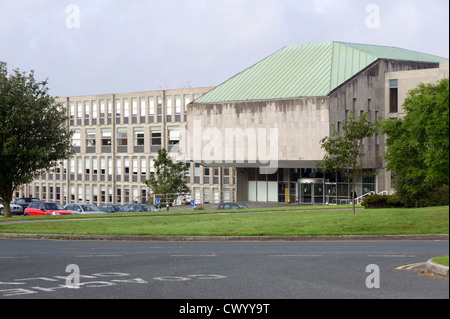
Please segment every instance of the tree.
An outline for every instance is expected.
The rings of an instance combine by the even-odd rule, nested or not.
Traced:
[[[34,179],[34,175],[40,171],[44,171],[54,166],[62,160],[71,157],[71,133],[67,127],[63,125],[66,119],[65,113],[60,104],[55,103],[55,99],[48,94],[47,81],[37,82],[34,77],[34,70],[27,74],[18,70],[14,70],[12,75],[8,75],[6,63],[0,61],[0,192],[1,202],[5,209],[5,217],[11,217],[10,204],[15,188],[30,182]]]
[[[425,202],[429,202],[429,198],[443,187],[447,189],[446,197],[448,202],[449,168],[449,79],[447,78],[433,84],[420,84],[417,88],[410,90],[402,108],[408,113],[404,117],[394,120],[385,119],[382,124],[383,132],[387,137],[386,141],[387,149],[385,153],[386,168],[394,174],[394,185],[401,200],[406,206],[423,206]]]
[[[184,162],[175,163],[169,155],[167,150],[164,148],[158,149],[158,156],[154,162],[155,174],[152,174],[149,179],[144,182],[151,190],[155,194],[161,195],[170,200],[174,198],[172,194],[181,194],[189,192],[189,189],[186,183],[185,177],[188,169]]]
[[[355,214],[355,187],[357,180],[361,177],[376,174],[372,172],[365,171],[359,161],[366,155],[361,148],[361,142],[364,138],[368,138],[374,135],[378,128],[378,122],[372,123],[367,120],[367,115],[365,112],[357,121],[351,112],[346,121],[342,126],[342,135],[334,124],[331,128],[331,136],[324,137],[321,141],[321,146],[326,152],[321,162],[317,163],[317,166],[323,168],[327,172],[338,172],[342,174],[346,174],[351,185],[352,206],[353,214]]]

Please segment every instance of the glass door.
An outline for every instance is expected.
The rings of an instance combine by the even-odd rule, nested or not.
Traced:
[[[313,185],[315,184],[309,183],[301,183],[300,186],[300,203],[305,204],[313,204],[313,193],[312,195]]]

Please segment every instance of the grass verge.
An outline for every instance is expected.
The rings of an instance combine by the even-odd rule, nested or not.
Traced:
[[[174,212],[168,216],[160,217],[137,213],[135,218],[124,218],[132,215],[107,214],[106,218],[92,218],[80,220],[80,215],[67,221],[67,217],[54,222],[41,222],[17,224],[0,224],[0,233],[64,234],[97,235],[124,235],[137,236],[141,235],[162,236],[295,236],[334,235],[394,235],[417,234],[449,234],[449,206],[412,209],[372,209],[358,210],[355,216],[350,210],[333,209],[329,210],[299,210],[285,211],[285,209],[271,209],[272,213],[264,212],[252,214],[210,215],[215,211],[196,211]]]
[[[438,257],[433,259],[434,262],[448,267],[449,265],[449,255],[445,255],[445,256]]]

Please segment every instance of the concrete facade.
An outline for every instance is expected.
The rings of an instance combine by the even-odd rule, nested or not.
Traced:
[[[341,126],[352,111],[356,117],[368,112],[368,119],[373,122],[377,118],[386,118],[392,115],[386,112],[388,89],[386,85],[391,77],[417,77],[416,82],[410,79],[405,90],[412,88],[419,78],[423,80],[448,77],[448,63],[447,71],[439,69],[439,63],[420,62],[379,59],[334,90],[328,96],[297,98],[281,100],[245,101],[199,104],[194,103],[188,106],[187,124],[189,137],[202,136],[201,144],[198,138],[196,148],[189,144],[185,151],[196,162],[207,165],[232,166],[236,168],[238,200],[299,202],[304,203],[340,203],[349,201],[348,183],[337,176],[326,175],[315,170],[316,162],[321,160],[324,154],[319,141],[330,134],[332,125]],[[361,142],[361,146],[366,155],[361,161],[365,168],[379,172],[375,180],[359,180],[356,192],[358,197],[369,191],[381,192],[392,188],[383,168],[384,136],[378,134]],[[261,167],[270,168],[268,171],[254,172]],[[402,103],[403,91],[401,91],[398,103]]]
[[[149,189],[143,182],[154,172],[153,163],[159,149],[163,147],[169,150],[171,156],[178,160],[185,161],[190,170],[186,180],[191,190],[191,198],[200,203],[218,203],[224,200],[235,200],[234,170],[226,167],[203,167],[188,160],[180,151],[180,136],[186,126],[186,106],[195,99],[209,91],[212,87],[205,87],[125,93],[67,97],[56,99],[67,111],[68,120],[66,124],[75,132],[73,139],[73,157],[57,166],[52,170],[36,176],[34,181],[17,189],[14,197],[37,197],[43,200],[55,201],[65,204],[73,202],[89,202],[94,204],[143,202],[149,194]]]

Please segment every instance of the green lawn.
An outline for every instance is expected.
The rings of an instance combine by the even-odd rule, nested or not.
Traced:
[[[142,235],[165,236],[285,236],[306,235],[310,236],[319,235],[375,235],[424,234],[449,234],[449,206],[411,209],[370,209],[358,210],[354,216],[350,210],[333,209],[329,210],[299,210],[285,211],[280,208],[278,212],[251,214],[207,215],[208,211],[196,211],[192,216],[184,215],[194,213],[193,211],[174,212],[169,216],[159,217],[140,214],[132,215],[139,217],[131,218],[123,218],[123,216],[131,217],[131,214],[110,214],[101,217],[115,217],[107,218],[79,220],[80,216],[67,221],[67,217],[55,222],[47,222],[16,224],[5,225],[0,222],[0,233],[71,234],[106,235]],[[22,218],[14,218],[8,220],[19,220]]]
[[[438,257],[433,259],[433,261],[437,263],[448,267],[449,265],[449,255],[444,256]]]

